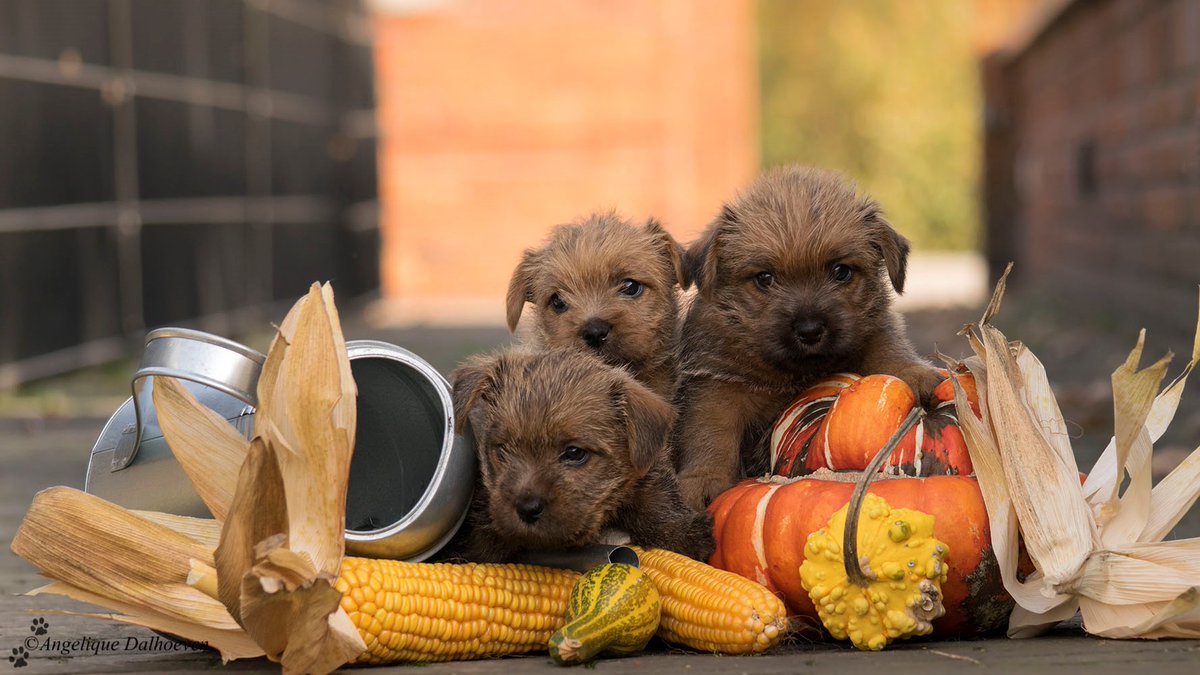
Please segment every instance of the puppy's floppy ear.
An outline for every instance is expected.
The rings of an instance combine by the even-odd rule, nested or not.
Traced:
[[[716,280],[719,240],[720,234],[724,229],[737,224],[737,216],[728,205],[724,205],[716,219],[709,225],[699,238],[689,246],[686,252],[687,265],[692,279],[705,299],[711,299],[713,286]]]
[[[909,241],[898,233],[885,218],[879,206],[873,200],[867,199],[861,203],[864,221],[872,233],[872,244],[880,252],[892,284],[897,293],[903,293],[906,276],[907,260],[910,249]]]
[[[631,465],[639,477],[644,475],[654,466],[665,446],[671,426],[675,418],[674,410],[664,399],[627,374],[615,387],[614,394],[623,411],[626,423]]]
[[[534,270],[540,253],[533,249],[527,249],[523,254],[521,261],[515,269],[509,283],[506,298],[506,315],[508,327],[511,333],[515,331],[526,301],[532,301]]]
[[[688,266],[684,264],[684,249],[662,225],[657,219],[651,217],[646,223],[645,228],[659,243],[665,256],[669,261],[675,274],[676,280],[680,287],[685,290],[691,286],[692,278]]]
[[[452,400],[456,424],[456,432],[463,433],[470,413],[482,395],[496,386],[496,375],[501,366],[500,360],[495,357],[475,357],[463,363],[451,374],[452,392]]]

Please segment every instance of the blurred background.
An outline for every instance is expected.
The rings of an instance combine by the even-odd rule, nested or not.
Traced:
[[[265,348],[271,325],[312,280],[332,280],[350,337],[380,337],[412,349],[446,372],[465,354],[503,343],[502,295],[521,250],[538,242],[552,226],[596,209],[616,208],[630,218],[660,217],[680,240],[690,240],[734,193],[766,166],[798,161],[843,170],[874,196],[915,247],[904,308],[920,349],[965,352],[957,328],[974,319],[1005,262],[1015,261],[1014,290],[999,323],[1043,357],[1071,423],[1103,443],[1112,427],[1108,378],[1143,326],[1150,328],[1150,353],[1190,353],[1200,270],[1200,1],[1180,0],[328,0],[0,0],[0,442],[9,447],[67,425],[78,430],[52,442],[78,453],[125,396],[145,331],[160,325],[194,326]],[[1200,408],[1188,398],[1161,454],[1167,467],[1200,439]]]

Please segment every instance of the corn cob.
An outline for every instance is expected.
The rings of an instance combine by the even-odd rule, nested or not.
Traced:
[[[480,658],[544,650],[552,634],[564,625],[567,605],[572,586],[580,576],[577,572],[524,565],[430,564],[345,557],[335,586],[343,595],[341,602],[369,649],[356,660],[360,663],[380,664],[401,661],[443,661]]]
[[[786,609],[781,600],[765,587],[739,575],[718,569],[676,553],[659,549],[638,549],[642,569],[654,582],[660,594],[662,615],[658,636],[667,641],[702,651],[726,654],[741,654],[762,652],[777,644],[786,632],[787,624]]]

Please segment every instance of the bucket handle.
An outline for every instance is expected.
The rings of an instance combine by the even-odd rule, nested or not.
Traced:
[[[131,465],[138,452],[144,428],[142,404],[145,383],[149,377],[171,377],[196,383],[224,393],[247,404],[251,413],[257,402],[256,393],[257,382],[266,357],[262,354],[236,342],[200,331],[180,328],[160,328],[147,334],[141,362],[131,381],[132,399],[135,415],[134,433],[122,434],[112,458],[112,471],[118,471]]]

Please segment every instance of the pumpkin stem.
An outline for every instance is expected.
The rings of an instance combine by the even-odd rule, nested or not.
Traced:
[[[846,520],[843,545],[845,570],[849,581],[865,589],[871,583],[861,567],[857,547],[857,533],[861,508],[870,483],[879,475],[879,470],[884,461],[889,457],[904,437],[925,415],[925,411],[919,406],[915,406],[866,468],[857,483],[850,499]]]

